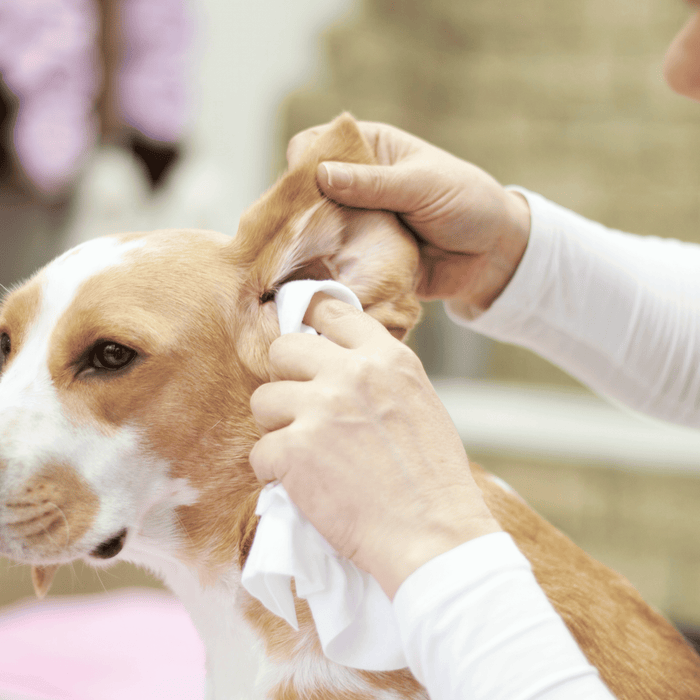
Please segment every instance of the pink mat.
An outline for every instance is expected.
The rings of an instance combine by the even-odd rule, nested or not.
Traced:
[[[0,611],[0,699],[5,700],[184,700],[199,700],[204,697],[205,659],[204,648],[186,611],[173,596],[156,591],[133,589],[113,593],[81,597],[55,597],[42,601],[26,601]]]

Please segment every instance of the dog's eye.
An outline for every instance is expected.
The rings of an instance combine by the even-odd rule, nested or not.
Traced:
[[[123,345],[113,342],[103,342],[94,347],[90,355],[89,361],[92,368],[114,371],[122,368],[129,364],[136,355],[135,351]]]

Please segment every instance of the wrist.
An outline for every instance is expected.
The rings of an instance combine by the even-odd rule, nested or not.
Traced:
[[[495,245],[486,258],[481,276],[481,282],[476,289],[470,289],[467,294],[450,298],[446,302],[451,312],[457,316],[466,320],[472,320],[488,309],[503,292],[515,273],[524,255],[530,235],[530,209],[526,198],[517,191],[504,190],[504,218],[507,223],[496,239]]]
[[[391,550],[387,552],[378,552],[375,565],[369,567],[369,571],[378,582],[388,597],[392,600],[401,584],[414,572],[436,557],[453,549],[468,541],[484,535],[502,531],[498,522],[489,513],[482,516],[470,519],[469,523],[455,530],[451,527],[439,528],[414,528],[410,531],[387,540]]]

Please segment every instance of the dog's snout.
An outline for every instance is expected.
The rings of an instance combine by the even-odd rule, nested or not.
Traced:
[[[11,492],[0,508],[0,528],[8,541],[16,543],[23,552],[45,557],[60,556],[86,533],[96,517],[99,500],[86,482],[72,469],[63,465],[54,465],[27,481],[19,488]]]

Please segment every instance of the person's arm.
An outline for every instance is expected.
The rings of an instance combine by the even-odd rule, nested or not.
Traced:
[[[452,318],[488,336],[532,349],[597,391],[651,416],[695,427],[700,427],[700,246],[668,239],[637,236],[607,229],[524,190],[504,188],[483,170],[392,126],[362,122],[360,128],[374,147],[380,166],[321,163],[317,183],[330,198],[350,206],[396,211],[420,243],[422,277],[418,291],[426,299],[443,299]],[[290,163],[326,125],[300,133],[289,144]]]
[[[272,382],[256,389],[250,404],[263,435],[250,454],[250,463],[261,482],[279,481],[309,520],[334,548],[374,576],[394,605],[406,653],[413,673],[428,689],[432,700],[494,700],[498,698],[526,700],[609,700],[609,695],[537,583],[526,559],[492,516],[472,476],[461,440],[414,353],[371,317],[335,299],[317,293],[303,321],[324,335],[288,334],[274,341],[270,354]]]
[[[314,295],[303,321],[323,335],[292,333],[277,338],[270,347],[271,382],[256,389],[251,398],[251,409],[263,435],[250,452],[249,461],[260,482],[279,481],[299,508],[335,550],[374,576],[390,599],[406,577],[429,560],[470,539],[502,530],[488,509],[472,475],[462,442],[416,355],[374,318],[324,293]]]
[[[430,561],[407,578],[397,592],[393,604],[405,652],[414,675],[427,689],[432,700],[606,700],[613,697],[584,655],[536,582],[528,562],[507,533],[495,533],[470,541]]]
[[[598,392],[654,417],[700,428],[700,246],[671,239],[638,236],[609,229],[524,190],[520,190],[528,199],[533,220],[527,250],[509,284],[487,311],[472,320],[470,310],[455,300],[445,302],[450,317],[492,338],[527,347],[556,364]]]

